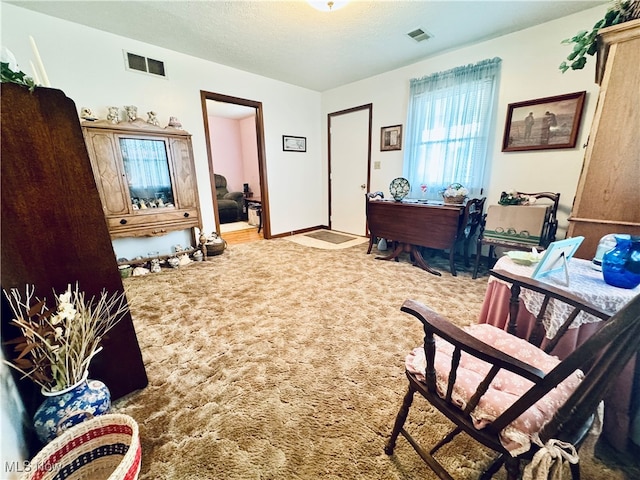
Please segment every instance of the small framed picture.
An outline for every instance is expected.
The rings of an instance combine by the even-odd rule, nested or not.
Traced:
[[[531,278],[536,279],[540,279],[549,274],[559,271],[564,270],[565,276],[565,284],[568,284],[567,262],[572,258],[575,252],[585,238],[581,236],[577,236],[557,241],[550,243],[540,261],[533,272]]]
[[[283,135],[282,138],[283,147],[283,151],[306,152],[306,137]]]
[[[508,107],[502,148],[503,152],[550,149],[571,148],[575,146],[579,129],[586,92],[582,91],[568,94],[509,104]]]
[[[402,125],[397,125],[393,126],[381,127],[380,148],[381,151],[401,150],[402,142]]]

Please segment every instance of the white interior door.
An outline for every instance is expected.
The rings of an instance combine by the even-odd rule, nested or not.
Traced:
[[[331,209],[330,228],[334,230],[361,236],[366,235],[366,222],[365,195],[368,183],[368,173],[370,154],[370,120],[371,104],[360,109],[356,109],[329,115],[330,123],[330,163]]]

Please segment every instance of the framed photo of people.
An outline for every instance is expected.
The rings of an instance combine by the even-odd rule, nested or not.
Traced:
[[[508,104],[502,152],[568,148],[575,147],[581,120],[586,91],[573,93]]]

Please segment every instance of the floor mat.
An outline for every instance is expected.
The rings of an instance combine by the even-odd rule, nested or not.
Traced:
[[[356,237],[349,236],[333,232],[326,230],[321,230],[305,234],[305,236],[335,244],[338,244],[350,241],[355,239]]]
[[[286,240],[306,246],[321,249],[326,249],[330,250],[347,248],[367,242],[369,238],[354,236],[350,236],[329,231],[324,229],[304,234],[300,234],[284,237]]]

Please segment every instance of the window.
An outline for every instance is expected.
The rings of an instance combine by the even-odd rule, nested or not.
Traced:
[[[484,185],[484,175],[487,158],[488,139],[495,100],[495,93],[501,60],[495,58],[470,65],[411,80],[407,125],[406,144],[403,175],[408,179],[412,188],[411,196],[420,197],[420,185],[426,184],[428,189],[427,198],[440,199],[439,191],[454,182],[463,184],[469,191],[471,196],[479,195]]]
[[[119,139],[124,168],[128,184],[131,201],[135,210],[140,209],[173,206],[174,200],[169,167],[169,163],[166,144],[164,140],[155,140],[136,138],[123,138]]]

